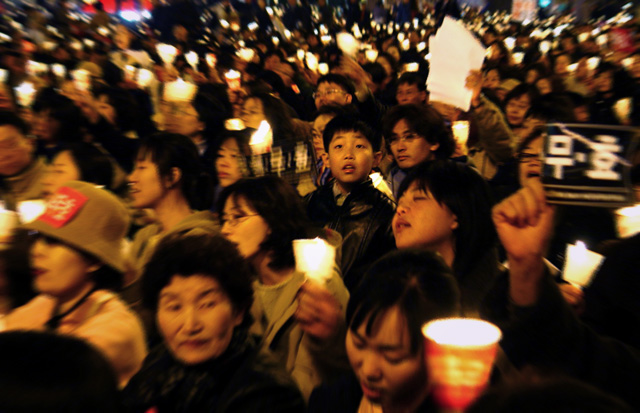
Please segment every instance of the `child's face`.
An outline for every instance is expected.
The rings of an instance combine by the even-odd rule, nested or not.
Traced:
[[[381,156],[381,152],[374,152],[371,144],[362,133],[353,131],[338,131],[334,135],[328,148],[328,164],[332,173],[341,189],[346,192],[350,191],[353,185],[357,184],[366,180],[370,173],[372,168],[377,165]]]

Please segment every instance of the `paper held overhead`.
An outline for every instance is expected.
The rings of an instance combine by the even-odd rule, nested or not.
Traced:
[[[469,110],[472,96],[472,92],[465,87],[466,80],[471,71],[480,69],[484,60],[486,52],[484,47],[469,30],[452,18],[446,17],[436,35],[431,37],[429,41],[429,50],[431,55],[429,76],[427,80],[427,87],[431,95],[430,100],[443,102],[459,108],[465,111]]]

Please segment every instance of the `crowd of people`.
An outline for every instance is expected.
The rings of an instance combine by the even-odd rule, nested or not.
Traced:
[[[54,6],[4,4],[0,41],[0,411],[7,412],[437,412],[440,408],[431,390],[421,326],[432,320],[450,317],[483,318],[502,329],[499,354],[487,389],[468,410],[472,412],[545,411],[631,412],[640,409],[640,307],[640,234],[619,234],[614,209],[548,204],[541,178],[547,122],[634,127],[640,124],[640,22],[629,11],[579,24],[570,13],[526,22],[445,1],[419,4],[415,1],[331,4],[290,1],[282,6],[224,0],[213,5],[182,0],[158,2],[143,21],[125,21],[94,3],[89,13],[63,0]],[[484,64],[465,78],[471,101],[467,111],[431,98],[428,88],[429,40],[447,15],[457,18],[488,50]],[[606,256],[591,284],[583,288],[562,280],[567,245],[579,240]],[[307,277],[296,264],[294,240],[318,238],[337,252],[322,282]],[[640,152],[636,148],[628,161],[635,202],[640,203]],[[467,137],[452,131],[456,122],[466,122]]]

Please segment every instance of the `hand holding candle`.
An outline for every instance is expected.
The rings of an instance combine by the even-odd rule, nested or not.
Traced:
[[[563,279],[571,283],[584,288],[589,285],[593,278],[604,257],[601,255],[588,250],[583,242],[577,241],[575,245],[567,245],[565,264],[563,272]]]

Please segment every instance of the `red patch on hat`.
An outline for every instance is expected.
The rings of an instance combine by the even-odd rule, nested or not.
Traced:
[[[55,228],[59,228],[63,226],[74,217],[77,213],[87,201],[88,197],[78,191],[68,187],[61,187],[47,203],[46,211],[37,219],[47,223]]]

